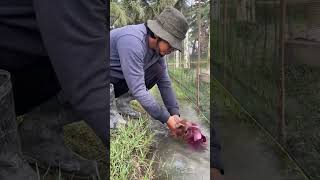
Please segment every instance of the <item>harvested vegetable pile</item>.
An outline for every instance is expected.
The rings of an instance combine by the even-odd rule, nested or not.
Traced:
[[[196,124],[192,122],[190,122],[186,120],[182,120],[177,126],[176,134],[178,138],[182,139],[193,148],[197,150],[201,150],[206,149],[207,144],[207,140],[205,136],[201,133],[200,127]]]

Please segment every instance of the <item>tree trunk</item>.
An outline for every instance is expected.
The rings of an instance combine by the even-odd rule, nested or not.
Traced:
[[[252,15],[251,22],[254,23],[256,22],[256,1],[255,0],[251,0],[251,11]]]
[[[201,13],[200,9],[201,11],[200,7],[200,3],[199,5],[198,18],[198,29],[199,27],[198,32],[198,57],[196,73],[196,84],[197,90],[196,95],[197,103],[196,101],[197,109],[198,114],[200,111],[200,81],[199,77],[200,73],[200,66],[201,50],[201,45],[200,41],[201,37],[201,18],[200,11]]]
[[[179,68],[180,58],[180,53],[181,52],[177,51],[175,53],[175,67],[178,68]]]
[[[240,21],[247,21],[248,19],[248,10],[246,9],[247,5],[247,0],[238,0],[237,3],[237,20]]]
[[[208,46],[207,51],[208,49],[207,54],[207,58],[208,56],[207,61],[207,72],[210,72],[210,59],[211,61],[210,52],[210,34],[209,32],[208,41]],[[210,33],[210,29],[209,27],[209,31]]]
[[[197,42],[196,38],[193,42],[192,49],[192,55],[194,55],[196,51],[196,40]]]
[[[189,31],[187,31],[186,37],[184,41],[184,46],[182,47],[184,47],[183,51],[184,59],[184,68],[190,68],[190,64],[189,49],[189,45],[188,47],[189,41]]]

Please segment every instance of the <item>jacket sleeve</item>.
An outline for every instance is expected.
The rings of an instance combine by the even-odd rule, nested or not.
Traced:
[[[163,57],[160,61],[161,66],[164,68],[164,72],[162,75],[162,76],[157,83],[162,99],[166,107],[170,114],[171,115],[180,115],[179,111],[179,107],[177,99],[175,93],[174,93],[170,77],[169,78],[168,70],[166,66],[165,60]]]
[[[33,0],[37,24],[40,30],[43,42],[61,86],[67,98],[79,114],[91,127],[100,138],[106,143],[107,135],[107,123],[109,116],[109,96],[108,67],[109,63],[107,63],[108,37],[106,25],[106,4],[101,0]]]

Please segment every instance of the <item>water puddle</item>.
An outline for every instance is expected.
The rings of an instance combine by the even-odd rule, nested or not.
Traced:
[[[202,133],[206,136],[208,141],[208,145],[206,150],[200,152],[193,149],[188,145],[181,141],[170,137],[168,128],[158,121],[152,119],[151,127],[155,134],[155,142],[154,147],[157,158],[161,162],[156,165],[157,176],[156,179],[162,180],[166,179],[171,180],[210,180],[210,151],[209,147],[210,141],[210,137],[209,125],[200,120],[196,112],[191,105],[187,102],[179,100],[181,117],[183,117],[198,124],[201,128]]]
[[[223,149],[222,152],[222,157],[226,174],[225,173],[225,179],[232,180],[297,180],[307,180],[293,161],[288,158],[288,157],[269,137],[253,124],[252,120],[247,117],[239,118],[230,110],[226,109],[222,110],[220,105],[219,109],[212,118],[216,120],[215,127],[218,130]]]

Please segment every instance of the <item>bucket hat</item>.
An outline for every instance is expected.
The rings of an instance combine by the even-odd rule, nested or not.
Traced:
[[[186,34],[188,30],[188,25],[187,20],[183,14],[179,11],[173,7],[169,6],[168,6],[153,20],[149,20],[147,21],[147,25],[151,31],[162,39],[166,41],[174,48],[180,50],[178,51],[182,51],[182,42],[186,36]]]

